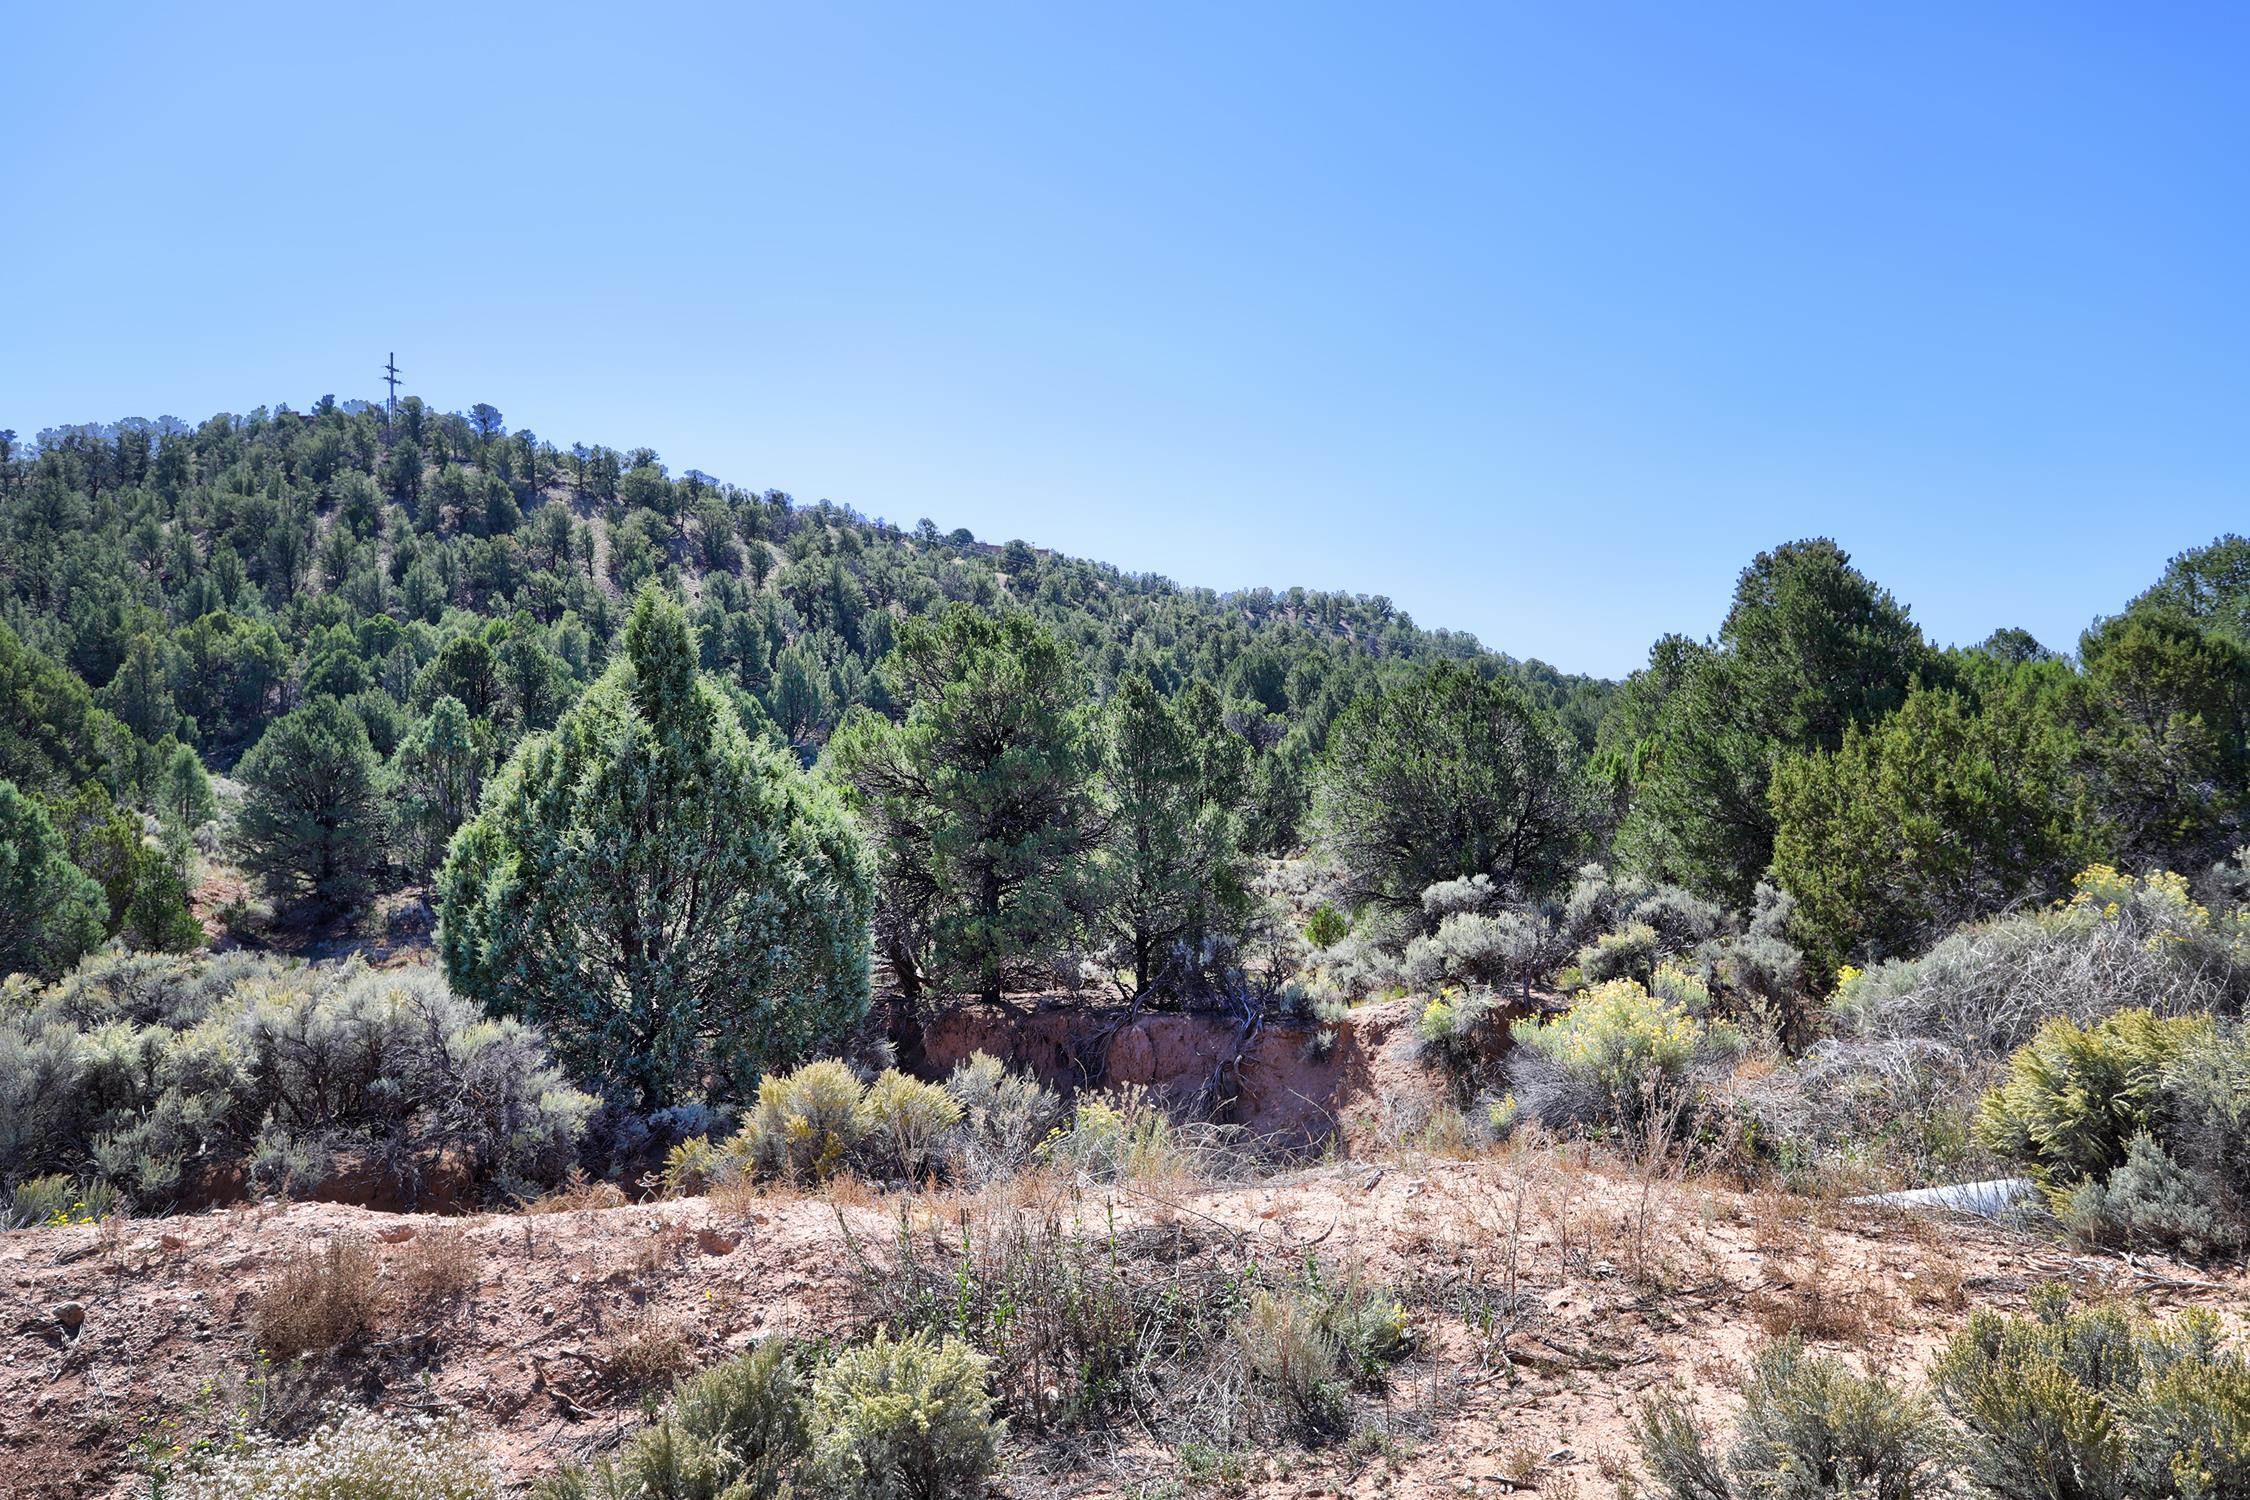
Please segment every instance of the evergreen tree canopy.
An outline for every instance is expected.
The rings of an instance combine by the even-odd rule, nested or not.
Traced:
[[[456,837],[440,877],[441,955],[451,983],[495,1011],[535,1022],[574,1068],[647,1108],[705,1095],[737,1097],[765,1067],[791,1063],[841,1040],[865,1011],[869,998],[867,933],[872,887],[866,852],[833,795],[776,749],[750,741],[723,693],[699,672],[693,635],[679,606],[653,587],[637,599],[624,633],[624,653],[551,731],[524,740],[495,779],[478,814]]]
[[[1536,895],[1550,889],[1566,874],[1590,827],[1591,802],[1575,748],[1557,723],[1513,685],[1443,663],[1377,697],[1354,705],[1336,723],[1314,783],[1315,845],[1335,867],[1354,903],[1369,902],[1397,911],[1418,909],[1422,891],[1436,882],[1482,874],[1506,888]]]
[[[1067,646],[1020,611],[995,619],[959,605],[930,620],[908,620],[883,670],[908,710],[897,724],[864,710],[846,721],[829,748],[832,762],[874,831],[883,862],[886,954],[904,985],[915,986],[924,970],[997,1000],[1011,979],[1030,975],[1074,940],[1091,890],[1091,853],[1099,834],[1088,764],[1089,717],[1085,675]]]
[[[321,696],[275,721],[236,769],[246,791],[235,820],[234,840],[241,862],[277,896],[304,899],[329,912],[348,911],[363,905],[375,891],[383,858],[386,817],[379,780],[380,766],[362,720],[334,697]]]
[[[1238,802],[1246,744],[1219,724],[1196,725],[1184,704],[1174,705],[1141,673],[1123,675],[1097,723],[1095,759],[1108,820],[1102,855],[1101,922],[1114,942],[1137,998],[1164,979],[1181,989],[1193,984],[1202,940],[1223,929],[1239,926],[1249,904]]]
[[[0,976],[21,972],[44,978],[54,978],[103,941],[107,905],[99,885],[69,862],[60,839],[43,810],[8,780],[0,778]]]
[[[1873,723],[1903,702],[1909,686],[1936,662],[1904,608],[1850,565],[1847,553],[1824,538],[1762,552],[1741,576],[1716,646],[1673,648],[1662,668],[1674,681],[1656,714],[1638,778],[1627,843],[1651,872],[1709,898],[1744,907],[1772,858],[1775,823],[1768,796],[1774,766],[1784,752],[1836,751],[1848,726]]]
[[[2050,665],[2027,666],[1977,703],[1950,689],[1917,689],[1894,714],[1865,729],[1849,727],[1836,753],[1814,751],[1782,757],[1772,789],[1777,828],[1773,876],[1797,901],[1791,930],[1821,970],[1917,953],[1954,925],[2063,888],[2074,872],[2111,854],[2112,835],[2101,823],[2078,767],[2081,746],[2054,700],[2068,690],[2069,674]]]

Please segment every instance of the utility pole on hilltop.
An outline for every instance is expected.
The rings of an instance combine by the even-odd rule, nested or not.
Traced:
[[[400,372],[395,363],[395,352],[388,355],[385,369],[386,383],[389,388],[389,394],[386,407],[386,432],[395,425],[397,398],[397,388]]]

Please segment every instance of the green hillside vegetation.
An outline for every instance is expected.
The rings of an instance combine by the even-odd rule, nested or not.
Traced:
[[[1707,1023],[1795,1054],[1845,1041],[1829,997],[1854,971],[1909,962],[1954,931],[2072,898],[2089,867],[2186,872],[2207,911],[2231,913],[2250,756],[2250,545],[2231,537],[2185,554],[2063,656],[2010,629],[1969,648],[1939,646],[1830,540],[1791,541],[1753,559],[1713,640],[1666,637],[1623,685],[1570,676],[1413,623],[1382,598],[1296,591],[1217,594],[923,522],[910,528],[666,468],[651,451],[547,444],[484,405],[453,414],[322,400],[309,409],[64,429],[0,448],[0,813],[10,899],[0,967],[52,982],[97,948],[191,951],[205,942],[187,897],[215,869],[254,879],[271,910],[217,912],[234,944],[343,932],[401,893],[428,901],[450,984],[485,1013],[531,1024],[579,1085],[636,1111],[743,1104],[766,1074],[842,1048],[877,992],[915,1003],[1032,993],[1329,1015],[1375,992],[1433,992],[1432,1045],[1472,1062],[1503,999],[1584,986],[1601,1003],[1561,1038],[1662,1037],[1669,1068],[1722,1068],[1738,1051],[1697,1041]],[[1577,1051],[1523,1047],[1515,1112],[1598,1125],[1601,1094],[1536,1062]]]

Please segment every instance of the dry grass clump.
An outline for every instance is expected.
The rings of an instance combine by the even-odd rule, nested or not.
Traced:
[[[395,1257],[400,1299],[408,1310],[426,1315],[442,1312],[466,1297],[479,1283],[479,1260],[474,1245],[461,1230],[449,1226],[418,1233]]]
[[[520,1211],[529,1215],[538,1215],[607,1209],[624,1206],[628,1200],[624,1192],[613,1183],[590,1179],[581,1167],[572,1167],[560,1185],[551,1191],[525,1201]]]
[[[601,1360],[606,1375],[632,1389],[645,1389],[670,1382],[685,1374],[694,1364],[695,1345],[691,1333],[674,1320],[651,1308],[639,1308],[627,1316],[606,1340]]]
[[[1295,1273],[1261,1263],[1239,1240],[1187,1215],[1165,1224],[1080,1223],[1067,1208],[1081,1201],[1067,1179],[1050,1179],[1044,1202],[1025,1202],[1021,1182],[952,1203],[951,1215],[921,1219],[904,1212],[889,1250],[856,1248],[855,1301],[869,1329],[958,1338],[984,1355],[1003,1409],[1033,1428],[1106,1431],[1121,1419],[1135,1421],[1160,1439],[1236,1443],[1292,1435],[1319,1441],[1352,1432],[1360,1407],[1353,1393],[1382,1389],[1388,1368],[1411,1344],[1406,1309],[1387,1289],[1327,1274],[1309,1260]]]
[[[258,1348],[277,1362],[330,1352],[369,1336],[378,1325],[381,1303],[378,1255],[370,1242],[357,1235],[337,1234],[319,1248],[300,1249],[287,1257],[252,1306],[252,1333]]]
[[[1828,1277],[1817,1274],[1780,1288],[1755,1295],[1748,1304],[1762,1332],[1773,1338],[1794,1336],[1817,1343],[1848,1343],[1863,1339],[1873,1327],[1867,1297],[1855,1289],[1838,1286]]]

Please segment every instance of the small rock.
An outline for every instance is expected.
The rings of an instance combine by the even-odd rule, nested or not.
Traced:
[[[167,1233],[160,1236],[158,1242],[161,1248],[169,1252],[176,1252],[185,1248],[187,1243],[184,1237],[174,1234]]]
[[[416,1231],[412,1226],[398,1225],[379,1230],[374,1238],[385,1244],[398,1244],[414,1239]]]
[[[731,1253],[739,1246],[739,1237],[730,1236],[709,1227],[701,1227],[694,1232],[700,1249],[706,1255],[721,1256]]]
[[[86,1310],[80,1302],[67,1301],[53,1305],[49,1310],[49,1315],[65,1330],[74,1335],[85,1322]]]

